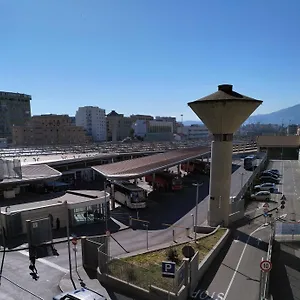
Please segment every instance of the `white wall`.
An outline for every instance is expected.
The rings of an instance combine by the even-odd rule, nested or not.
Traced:
[[[134,130],[134,134],[135,136],[144,137],[146,135],[147,131],[147,121],[143,120],[137,120],[132,126],[132,127]]]
[[[80,126],[84,128],[93,138],[94,141],[106,141],[107,137],[106,122],[105,110],[98,107],[86,106],[84,107],[79,107],[79,108],[76,113],[75,120],[76,118],[76,126]]]
[[[203,125],[192,125],[190,126],[182,126],[177,128],[177,133],[179,134],[183,134],[188,139],[196,139],[207,138],[209,135],[210,134],[208,129]]]

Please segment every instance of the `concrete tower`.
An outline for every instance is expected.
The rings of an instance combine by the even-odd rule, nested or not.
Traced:
[[[213,140],[211,149],[210,188],[210,197],[208,215],[208,225],[215,226],[224,222],[225,227],[229,225],[230,205],[229,201],[230,197],[232,161],[233,134],[250,115],[261,105],[262,101],[245,96],[233,91],[233,86],[228,84],[218,85],[218,91],[212,94],[195,101],[188,103],[189,106],[213,134]]]

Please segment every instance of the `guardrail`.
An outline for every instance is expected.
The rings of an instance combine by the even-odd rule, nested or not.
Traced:
[[[259,300],[265,300],[270,299],[269,287],[270,279],[270,270],[265,272],[261,270],[260,273],[260,287],[259,292],[260,290]],[[272,254],[273,244],[275,233],[275,226],[274,221],[272,221],[270,222],[272,230],[271,228],[271,230],[268,248],[266,259],[267,261],[271,262]]]

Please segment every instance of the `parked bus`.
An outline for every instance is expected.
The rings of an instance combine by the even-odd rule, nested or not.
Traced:
[[[145,208],[146,206],[146,191],[140,187],[128,181],[118,181],[113,183],[114,185],[114,197],[115,201],[128,207],[132,209],[138,209]],[[113,196],[112,194],[111,187],[111,182],[107,183],[107,192],[108,192]]]
[[[255,155],[251,155],[244,158],[244,168],[245,170],[249,170],[253,171],[256,168],[257,164],[257,159]]]
[[[170,191],[176,191],[181,190],[183,189],[183,185],[181,177],[177,174],[168,172],[167,171],[164,171],[155,173],[154,177],[153,174],[149,174],[145,176],[145,181],[152,185],[153,184],[153,180],[155,180],[154,184],[154,188],[159,190]]]
[[[197,160],[192,161],[188,163],[186,162],[181,164],[181,170],[186,172],[189,173],[198,173],[206,175],[209,175],[210,173],[210,163],[208,162],[196,159]]]

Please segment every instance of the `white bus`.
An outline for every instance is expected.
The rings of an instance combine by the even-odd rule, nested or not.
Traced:
[[[145,208],[146,206],[146,191],[140,187],[128,181],[117,181],[113,183],[114,185],[114,197],[115,201],[128,207],[132,209],[136,209]],[[111,193],[112,195],[111,186],[111,182],[107,183],[107,192]]]

